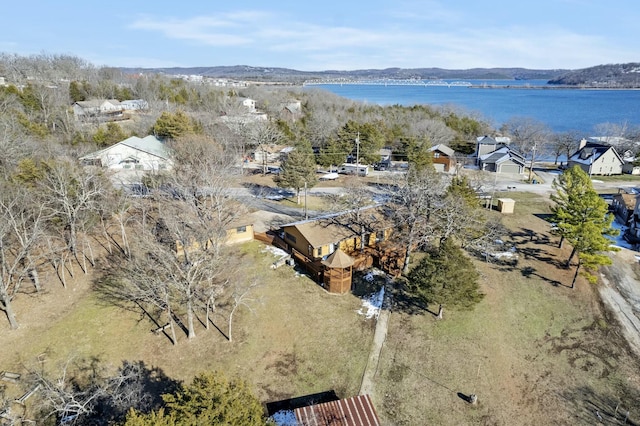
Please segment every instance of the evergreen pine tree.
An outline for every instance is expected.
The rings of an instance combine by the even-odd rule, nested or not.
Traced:
[[[556,203],[552,210],[558,233],[561,237],[561,242],[566,239],[573,247],[566,264],[568,268],[575,255],[579,257],[578,265],[571,285],[572,289],[582,266],[586,270],[585,275],[589,281],[597,280],[593,273],[599,266],[611,264],[611,260],[603,252],[618,250],[611,246],[611,241],[606,237],[617,235],[618,231],[612,227],[613,216],[608,212],[608,205],[597,193],[593,188],[591,180],[587,174],[579,166],[575,166],[565,171],[553,184],[556,193],[551,195],[551,199]]]
[[[308,141],[301,141],[294,146],[294,150],[291,151],[281,165],[281,171],[276,180],[277,185],[282,188],[292,188],[296,193],[297,199],[297,203],[300,204],[300,190],[306,187],[309,188],[313,187],[317,183],[316,166],[312,147]]]
[[[426,304],[434,303],[439,305],[438,318],[442,318],[443,309],[445,305],[454,307],[469,308],[480,301],[484,297],[479,291],[478,281],[479,275],[470,259],[464,253],[461,248],[457,247],[451,240],[447,238],[438,249],[431,252],[415,267],[408,273],[408,289],[410,293]]]

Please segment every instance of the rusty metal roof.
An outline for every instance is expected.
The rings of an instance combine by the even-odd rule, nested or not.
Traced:
[[[294,410],[296,419],[300,425],[309,426],[377,426],[381,424],[369,395],[359,395],[354,397],[298,408]]]

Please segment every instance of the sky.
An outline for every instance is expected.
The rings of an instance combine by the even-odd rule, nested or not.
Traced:
[[[175,67],[245,65],[260,67],[280,67],[306,71],[436,67],[451,69],[506,67],[521,67],[535,69],[578,69],[602,64],[640,62],[640,2],[636,0],[521,0],[517,2],[502,0],[445,0],[291,1],[139,0],[80,1],[76,0],[32,0],[26,3],[12,1],[2,5],[3,22],[0,28],[0,52],[25,56],[41,54],[68,54],[79,57],[97,66],[132,67]]]

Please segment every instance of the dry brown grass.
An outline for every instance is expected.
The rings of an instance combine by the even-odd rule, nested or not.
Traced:
[[[262,252],[263,245],[252,242],[242,247],[244,257],[252,259],[251,266],[242,271],[248,277],[259,277],[261,286],[253,291],[249,308],[241,307],[234,317],[233,342],[229,341],[212,326],[208,331],[199,323],[196,338],[188,341],[184,334],[178,334],[179,344],[173,347],[165,336],[152,334],[153,323],[138,312],[130,312],[101,302],[89,290],[90,276],[77,276],[66,290],[51,276],[47,278],[48,293],[35,296],[36,300],[23,296],[16,300],[22,328],[9,332],[5,323],[0,337],[0,370],[23,371],[24,366],[35,367],[37,355],[46,353],[46,365],[53,370],[70,357],[99,357],[105,365],[116,367],[124,360],[143,360],[149,366],[160,367],[169,377],[189,381],[196,373],[207,370],[220,370],[231,376],[240,377],[252,383],[259,398],[266,402],[278,399],[333,389],[340,395],[351,396],[357,393],[368,356],[374,323],[355,312],[361,307],[361,300],[352,295],[337,296],[329,294],[306,277],[298,275],[290,266],[274,270],[268,268],[276,258],[271,254]],[[213,320],[223,332],[227,331],[226,312],[220,310]]]
[[[572,274],[558,263],[568,255],[567,249],[559,250],[546,222],[534,215],[548,213],[548,201],[536,195],[513,193],[509,195],[516,200],[516,213],[503,218],[521,255],[516,267],[478,262],[485,299],[471,311],[445,311],[445,320],[438,322],[431,315],[393,311],[375,380],[374,402],[385,424],[406,425],[496,425],[595,424],[595,410],[612,414],[616,404],[631,409],[631,420],[638,422],[638,414],[633,411],[640,394],[639,362],[630,354],[613,319],[601,305],[594,287],[581,280],[574,291],[562,286],[570,281]],[[180,334],[178,346],[172,346],[166,337],[151,334],[152,323],[142,315],[103,304],[89,291],[90,276],[80,275],[64,290],[53,274],[45,277],[47,294],[18,297],[15,302],[22,328],[10,332],[5,323],[0,323],[0,370],[22,371],[23,365],[34,365],[37,354],[47,353],[45,365],[52,369],[70,356],[100,357],[106,365],[117,366],[124,360],[144,360],[148,366],[159,367],[172,378],[186,380],[203,370],[220,370],[249,381],[263,402],[334,389],[343,397],[357,394],[371,345],[374,323],[357,314],[362,302],[353,295],[333,296],[290,268],[269,269],[274,257],[255,242],[241,247],[243,257],[252,260],[242,275],[259,278],[262,285],[252,294],[251,310],[242,307],[236,316],[233,342],[228,342],[219,331],[198,326],[196,338],[190,341]],[[225,313],[220,311],[213,320],[226,333]],[[471,406],[460,397],[477,393],[479,405]],[[537,238],[531,240],[529,231],[534,231]]]
[[[476,262],[482,277],[482,289],[486,298],[471,311],[445,311],[445,320],[438,322],[430,314],[416,315],[403,312],[393,312],[380,364],[375,401],[388,424],[409,425],[423,424],[456,425],[488,424],[493,425],[596,424],[595,410],[613,414],[618,401],[628,408],[634,407],[640,394],[638,362],[625,345],[615,322],[600,304],[596,288],[581,280],[574,291],[562,285],[570,283],[573,270],[566,270],[557,261],[566,259],[568,247],[561,251],[557,247],[557,238],[548,234],[548,224],[531,213],[548,213],[547,201],[532,194],[515,194],[516,214],[504,218],[512,233],[511,237],[519,249],[520,259],[516,267]],[[473,393],[478,395],[479,404],[473,407],[462,398]],[[535,231],[537,238],[530,239],[529,230]],[[618,416],[621,425],[624,417]]]

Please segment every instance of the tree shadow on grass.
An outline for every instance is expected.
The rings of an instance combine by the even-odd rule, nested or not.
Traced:
[[[613,395],[609,393],[601,393],[588,386],[584,386],[563,391],[559,396],[568,402],[569,406],[573,409],[574,416],[578,421],[575,423],[586,424],[602,424],[640,426],[638,406],[638,401],[640,401],[640,390],[624,385],[624,389],[620,389],[618,395]]]
[[[522,247],[517,250],[525,259],[533,259],[556,267],[564,269],[566,264],[561,260],[556,257],[551,255],[546,251],[542,249],[534,247]]]
[[[570,288],[570,286],[563,284],[558,281],[541,275],[537,273],[535,268],[528,266],[521,269],[521,274],[526,278],[530,278],[535,276],[555,287],[559,287],[560,286]]]

